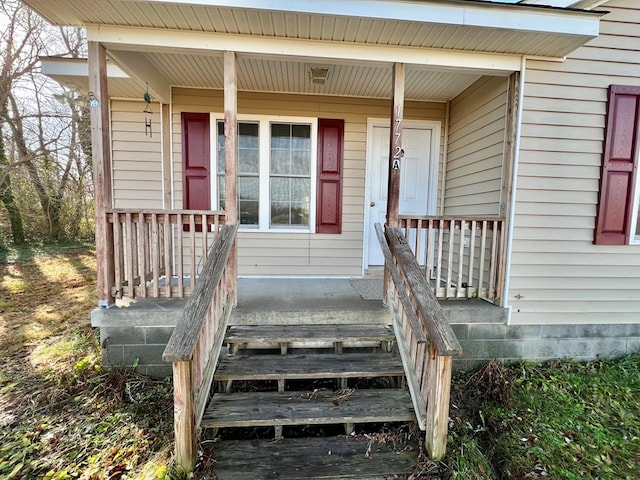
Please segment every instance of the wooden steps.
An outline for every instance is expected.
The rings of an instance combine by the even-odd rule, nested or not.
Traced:
[[[397,478],[405,478],[412,472],[417,456],[416,448],[404,447],[396,443],[395,450],[392,442],[380,443],[374,440],[361,437],[340,436],[336,437],[286,439],[276,442],[265,440],[235,441],[226,441],[218,443],[215,449],[216,461],[215,472],[218,480],[276,479],[283,480],[301,480],[360,479],[379,480]]]
[[[370,440],[354,435],[356,424],[381,424],[416,421],[409,390],[402,388],[377,388],[386,384],[399,385],[395,380],[405,378],[401,358],[391,350],[396,337],[389,325],[369,325],[319,325],[231,326],[225,338],[229,353],[220,360],[213,379],[218,387],[204,413],[201,426],[213,429],[259,427],[273,427],[274,440],[226,440],[215,444],[215,472],[218,479],[274,478],[283,479],[392,478],[410,473],[416,460],[417,452],[402,452],[372,444]],[[308,434],[310,425],[344,425],[347,436],[333,437],[283,438],[284,433],[293,434],[294,430],[282,429],[299,426]],[[326,388],[314,388],[313,382],[335,385],[336,391]],[[237,391],[248,384],[237,382],[249,382],[251,391]],[[376,388],[348,388],[358,384]],[[391,381],[374,381],[387,376]]]
[[[274,355],[242,353],[234,355],[229,355],[222,359],[214,376],[214,381],[257,380],[323,379],[329,379],[334,378],[341,379],[361,377],[381,377],[404,376],[404,371],[400,357],[389,354],[359,353],[352,353],[340,355],[331,353],[310,354]]]
[[[281,348],[282,353],[286,353],[286,348],[320,348],[335,347],[336,353],[340,353],[342,347],[350,347],[381,346],[388,351],[395,340],[395,336],[391,326],[374,324],[364,325],[347,325],[333,324],[331,325],[295,325],[269,326],[244,326],[238,325],[230,327],[227,333],[226,340],[230,347],[230,352],[235,353],[241,345],[247,348]]]
[[[209,428],[260,426],[279,426],[350,423],[376,423],[414,421],[415,417],[408,391],[404,389],[345,389],[340,391],[321,390],[309,392],[244,392],[215,395],[206,410],[201,425]]]

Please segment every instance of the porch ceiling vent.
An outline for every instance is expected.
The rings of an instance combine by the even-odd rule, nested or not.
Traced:
[[[325,85],[329,74],[329,68],[320,66],[309,66],[309,76],[312,84],[317,85]]]

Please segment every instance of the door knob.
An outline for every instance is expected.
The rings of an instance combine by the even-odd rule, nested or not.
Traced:
[[[373,202],[370,202],[370,207],[375,207],[376,203],[375,205],[375,202],[371,201]]]

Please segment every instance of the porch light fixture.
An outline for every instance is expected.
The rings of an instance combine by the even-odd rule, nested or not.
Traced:
[[[313,66],[309,66],[309,76],[312,84],[317,85],[325,85],[328,77],[329,71],[329,67]]]

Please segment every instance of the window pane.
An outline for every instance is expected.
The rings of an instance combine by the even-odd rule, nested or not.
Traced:
[[[289,204],[280,202],[271,202],[271,225],[290,225],[290,217]]]
[[[240,224],[245,225],[258,225],[259,221],[259,217],[258,213],[259,209],[259,203],[256,201],[246,201],[240,200],[239,204],[240,212]]]
[[[304,202],[309,203],[310,191],[310,183],[309,179],[305,178],[291,178],[291,189],[290,198],[292,202]]]
[[[259,151],[256,149],[240,149],[238,153],[238,174],[259,174]]]
[[[287,203],[290,199],[290,178],[283,178],[277,177],[271,179],[270,197],[272,202],[286,201]]]
[[[226,190],[225,185],[225,175],[218,175],[218,189],[217,187],[218,195],[218,204],[220,209],[224,210],[225,208],[225,194]]]
[[[308,150],[306,151],[292,151],[291,156],[291,175],[301,175],[310,176],[310,151]]]
[[[238,173],[252,173],[257,174],[259,171],[259,126],[255,123],[238,123]],[[220,120],[217,124],[217,173],[224,173],[225,165],[225,152],[224,123]]]
[[[285,178],[277,177],[271,179],[271,225],[309,225],[309,212],[310,180],[306,178]]]
[[[311,134],[311,129],[310,125],[292,125],[292,141],[291,148],[294,149],[310,150],[311,144],[310,138]]]
[[[239,176],[238,179],[238,197],[242,200],[247,200],[249,199],[258,201],[259,195],[259,177],[251,177]]]
[[[259,147],[258,136],[258,124],[250,123],[238,123],[238,142],[239,148],[249,148],[256,149]]]
[[[279,175],[289,175],[291,167],[290,166],[290,151],[283,149],[271,149],[271,173]]]
[[[271,148],[283,148],[288,149],[290,148],[291,126],[290,124],[279,124],[275,123],[271,125]]]
[[[224,131],[224,125],[222,122],[218,122],[217,125],[217,173],[224,173],[225,166]]]
[[[300,203],[293,203],[291,209],[291,225],[298,225],[309,226],[309,211],[308,204]]]

